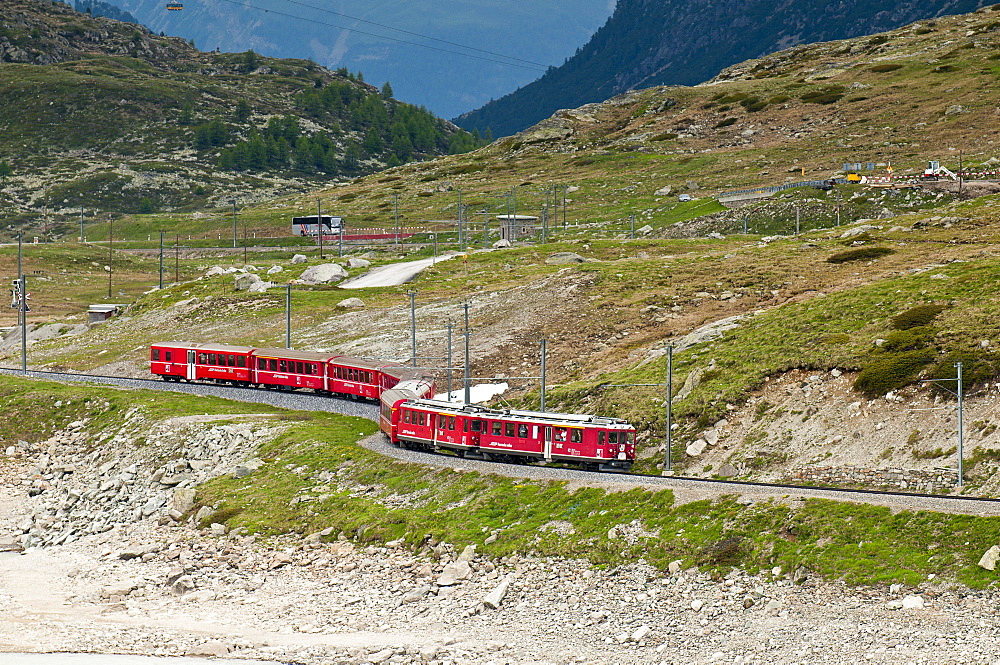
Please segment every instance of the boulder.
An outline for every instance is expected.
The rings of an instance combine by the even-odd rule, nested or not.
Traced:
[[[356,297],[351,297],[338,302],[336,306],[339,308],[345,309],[364,308],[365,304],[361,299]]]
[[[274,265],[266,271],[268,275],[275,274],[279,273],[283,271],[283,267],[278,265]]]
[[[438,578],[436,582],[438,586],[452,586],[457,582],[466,579],[471,573],[471,567],[467,561],[456,561],[445,566],[441,574]]]
[[[585,258],[575,253],[569,252],[559,252],[552,255],[546,259],[545,263],[551,265],[559,265],[581,263],[587,262]]]
[[[174,490],[171,502],[171,508],[181,513],[187,513],[194,505],[196,492],[196,488],[179,488]]]
[[[735,476],[738,474],[738,470],[731,464],[727,463],[722,466],[717,473],[720,477],[725,478],[730,478]]]
[[[247,290],[248,293],[261,293],[265,292],[269,289],[278,285],[273,282],[267,281],[258,281],[250,285],[250,286]]]
[[[101,598],[105,599],[109,599],[116,596],[123,597],[127,596],[139,586],[135,581],[123,581],[107,585],[102,588],[100,594]]]
[[[471,562],[475,558],[476,548],[476,544],[470,544],[464,548],[462,552],[459,556],[457,560],[460,561]]]
[[[431,589],[430,585],[425,584],[417,587],[405,593],[402,597],[400,601],[401,604],[408,604],[420,601],[422,599],[429,593]]]
[[[922,597],[918,595],[908,595],[901,600],[901,609],[924,609],[924,601]]]
[[[636,230],[638,231],[636,232],[642,235],[647,235],[653,231],[653,227],[650,226],[650,225],[646,225]]]
[[[204,277],[212,277],[221,275],[226,274],[227,270],[219,266],[213,266],[207,270]]]
[[[672,186],[667,185],[654,192],[654,196],[669,196],[673,191]]]
[[[249,290],[255,284],[262,282],[262,280],[258,275],[251,273],[244,273],[236,276],[234,281],[236,290],[241,291]]]
[[[1000,560],[1000,546],[994,545],[984,553],[978,563],[979,566],[987,570],[995,571],[998,560]]]
[[[686,454],[692,457],[696,457],[702,454],[707,446],[707,442],[703,439],[698,439],[686,447]]]
[[[300,279],[303,283],[310,284],[322,284],[340,281],[348,276],[347,271],[340,264],[328,263],[307,268],[302,274]]]
[[[497,241],[491,245],[495,248],[507,248],[511,247],[511,242],[506,239],[501,239]]]
[[[362,258],[352,257],[347,260],[347,267],[351,269],[358,268],[366,268],[371,265],[370,261]]]
[[[840,238],[848,238],[863,234],[877,229],[878,228],[872,225],[862,224],[845,231],[841,234]]]
[[[498,609],[501,605],[508,591],[511,581],[510,575],[508,576],[496,587],[484,597],[483,604],[490,609]]]
[[[304,255],[296,254],[292,256],[291,263],[294,264],[299,264],[306,263],[309,259]]]

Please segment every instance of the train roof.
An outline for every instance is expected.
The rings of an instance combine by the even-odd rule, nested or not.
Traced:
[[[236,346],[230,345],[207,343],[195,343],[172,341],[162,342],[152,343],[150,347],[162,347],[188,349],[208,352],[239,353],[249,353],[255,349],[252,347]]]
[[[589,424],[606,426],[619,425],[630,425],[626,420],[618,418],[585,414],[569,414],[537,411],[505,410],[495,409],[473,404],[468,405],[461,403],[427,399],[411,399],[410,403],[425,408],[466,414],[485,418],[520,419],[535,421],[546,421],[580,425],[585,425]]]
[[[372,370],[381,370],[388,367],[395,367],[399,364],[389,361],[375,360],[349,356],[337,356],[335,364],[361,369]]]
[[[327,353],[323,353],[312,351],[301,351],[289,349],[265,348],[260,348],[255,350],[254,356],[268,358],[323,362],[327,362],[342,357],[337,354]]]

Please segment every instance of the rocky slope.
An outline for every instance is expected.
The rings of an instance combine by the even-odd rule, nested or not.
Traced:
[[[102,433],[79,421],[41,441],[20,443],[0,463],[0,544],[16,553],[0,551],[0,650],[226,656],[300,663],[477,665],[525,663],[753,663],[795,660],[821,653],[848,662],[895,663],[923,658],[936,662],[1000,656],[994,639],[996,592],[976,592],[930,579],[917,585],[851,589],[801,569],[749,575],[737,570],[715,578],[673,563],[663,572],[639,562],[597,570],[582,561],[517,554],[497,559],[478,555],[475,546],[426,539],[412,551],[397,541],[366,546],[328,532],[262,539],[216,524],[197,528],[218,515],[208,506],[192,516],[192,490],[201,478],[217,473],[253,474],[252,466],[238,465],[277,430],[265,420],[219,425],[204,417],[142,422],[130,416],[123,431]],[[624,540],[644,537],[641,523],[620,526]],[[547,530],[573,529],[569,522],[553,520]],[[96,437],[101,446],[92,453],[80,445]],[[148,445],[135,447],[135,437],[145,437]]]

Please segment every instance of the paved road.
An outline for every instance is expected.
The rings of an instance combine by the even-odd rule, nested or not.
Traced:
[[[360,276],[346,281],[340,284],[340,288],[351,289],[392,286],[400,285],[408,282],[418,275],[423,270],[437,262],[452,258],[457,255],[453,253],[432,258],[392,264],[378,267]]]

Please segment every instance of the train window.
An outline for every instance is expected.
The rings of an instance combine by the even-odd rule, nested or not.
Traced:
[[[279,371],[282,372],[287,372],[288,370],[288,362],[285,360],[279,360]]]
[[[560,442],[566,442],[566,428],[556,427],[555,430],[555,441]]]
[[[246,358],[245,356],[238,356],[237,359],[237,366],[241,368],[245,368],[247,367]]]
[[[454,430],[455,428],[455,418],[456,417],[452,416],[448,418],[448,429],[450,430]]]
[[[267,362],[266,359],[262,358],[258,358],[257,361],[257,368],[260,370],[266,370],[267,366]]]
[[[209,353],[208,356],[208,364],[212,365],[216,365],[217,363],[216,353]]]
[[[228,356],[228,363],[230,367],[235,367],[236,365],[236,356],[232,354]]]
[[[295,371],[300,374],[304,374],[303,363],[299,361],[295,361]]]
[[[471,428],[472,432],[480,432],[484,431],[484,427],[485,423],[482,421],[477,420],[473,420],[471,424]]]
[[[528,429],[526,424],[519,424],[518,427],[517,436],[520,438],[526,438],[528,434]]]
[[[154,361],[159,361],[160,359],[160,350],[158,349],[153,349],[151,359]]]
[[[446,424],[446,419],[444,416],[438,415],[437,418],[438,429],[444,430],[446,428],[447,422]]]
[[[462,430],[465,432],[469,432],[469,420],[463,417],[462,422]]]
[[[269,359],[269,370],[273,372],[278,370],[278,361],[275,359]]]
[[[224,354],[219,354],[218,357],[218,365],[225,367],[227,364],[226,355]]]
[[[403,409],[403,422],[407,424],[411,423],[410,417],[411,419],[411,412],[408,410]]]
[[[205,364],[207,359],[207,355],[204,353],[199,353],[197,357],[197,360],[198,364]]]
[[[515,436],[515,427],[514,423],[505,423],[505,436],[511,437]]]
[[[618,433],[613,431],[608,433],[608,443],[611,444],[617,444],[618,442]]]
[[[170,351],[166,351],[165,354],[165,361],[168,362],[172,362],[172,352]]]
[[[570,429],[570,442],[575,443],[581,443],[583,438],[583,434],[582,430],[576,429]]]
[[[603,445],[605,444],[605,440],[606,434],[603,430],[599,432],[598,443],[599,445]]]
[[[494,436],[500,436],[502,433],[502,423],[498,421],[493,421],[491,425],[491,434]]]
[[[419,415],[419,424],[423,426],[427,426],[427,414],[421,413]]]

